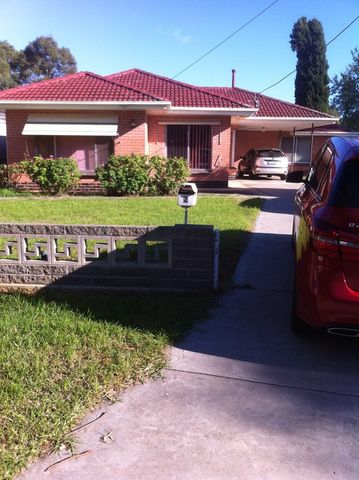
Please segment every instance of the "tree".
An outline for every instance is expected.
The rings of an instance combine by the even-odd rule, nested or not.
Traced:
[[[338,111],[341,117],[342,124],[356,131],[359,131],[359,51],[356,47],[351,53],[352,54],[353,62],[348,65],[345,71],[338,76],[336,75],[332,80],[331,87],[332,101],[331,106]]]
[[[290,38],[291,49],[297,54],[297,64],[296,68],[297,72],[295,82],[295,100],[297,104],[322,111],[328,111],[329,87],[328,64],[326,57],[326,49],[323,29],[320,21],[314,18],[308,21],[306,17],[302,17],[294,24]]]
[[[0,90],[1,90],[45,79],[57,78],[77,71],[76,61],[68,48],[60,48],[55,40],[51,37],[41,36],[28,44],[24,50],[18,51],[10,44],[6,41],[0,41]]]
[[[19,85],[20,67],[23,58],[20,52],[16,51],[14,47],[6,41],[0,41],[0,90],[2,90],[13,87]]]
[[[30,83],[41,80],[47,79],[51,79],[63,76],[70,73],[75,73],[77,69],[76,61],[69,49],[64,47],[60,48],[55,40],[50,36],[41,36],[29,43],[23,52],[25,60],[25,65],[22,74],[23,74],[22,83]]]

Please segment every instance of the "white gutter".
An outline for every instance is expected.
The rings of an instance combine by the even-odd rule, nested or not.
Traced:
[[[147,108],[163,110],[171,106],[169,101],[155,101],[151,102],[133,101],[122,102],[122,101],[75,101],[29,101],[7,100],[0,100],[0,108],[6,110],[15,110],[22,109],[41,110],[45,109],[58,110],[90,110],[109,109],[116,110],[120,109],[129,110],[142,110]]]
[[[247,120],[254,121],[260,121],[264,120],[269,121],[286,121],[290,120],[299,121],[327,121],[328,124],[334,124],[338,122],[339,121],[339,117],[291,117],[288,116],[284,117],[266,117],[259,116],[255,117],[252,117]]]
[[[224,115],[235,116],[248,117],[255,114],[259,110],[255,108],[249,108],[245,107],[241,108],[225,108],[203,107],[171,107],[167,110],[169,114],[174,114],[178,115],[185,114],[208,115]]]
[[[254,108],[224,108],[202,107],[172,107],[170,101],[155,101],[151,102],[135,101],[124,102],[120,101],[66,101],[42,101],[38,100],[30,101],[8,100],[0,100],[0,108],[6,110],[22,110],[26,109],[37,110],[99,110],[103,109],[110,110],[116,110],[120,109],[129,110],[142,110],[146,109],[157,110],[166,110],[167,114],[172,114],[179,115],[183,114],[210,115],[220,115],[247,117],[255,114],[259,110]]]
[[[359,135],[359,132],[347,132],[327,131],[317,131],[319,132],[313,131],[313,136],[316,137],[323,136],[327,136],[334,137],[332,136],[348,137],[355,136]],[[296,131],[296,136],[307,136],[312,135],[311,131],[302,132],[304,131]]]

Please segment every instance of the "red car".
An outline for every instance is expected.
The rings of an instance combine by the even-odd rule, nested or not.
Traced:
[[[295,198],[295,209],[293,225],[293,242],[295,254],[295,277],[293,298],[292,327],[295,332],[301,332],[313,329],[340,335],[359,337],[359,137],[333,137],[324,144],[314,160],[304,184],[297,192]]]

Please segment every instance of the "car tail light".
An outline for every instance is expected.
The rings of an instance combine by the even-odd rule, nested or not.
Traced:
[[[334,229],[329,229],[321,230],[323,229],[312,228],[310,235],[310,244],[313,250],[319,254],[326,257],[337,258],[339,255],[339,241],[337,233]]]
[[[341,253],[347,255],[347,258],[350,259],[358,261],[359,257],[359,242],[358,242],[339,240],[339,244]]]

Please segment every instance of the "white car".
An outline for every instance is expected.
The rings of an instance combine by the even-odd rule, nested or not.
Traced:
[[[265,175],[270,177],[273,175],[279,176],[283,180],[285,180],[288,172],[288,158],[280,149],[270,148],[262,148],[260,149],[251,149],[242,157],[240,159],[238,166],[238,177],[242,177],[245,173],[251,176]]]

